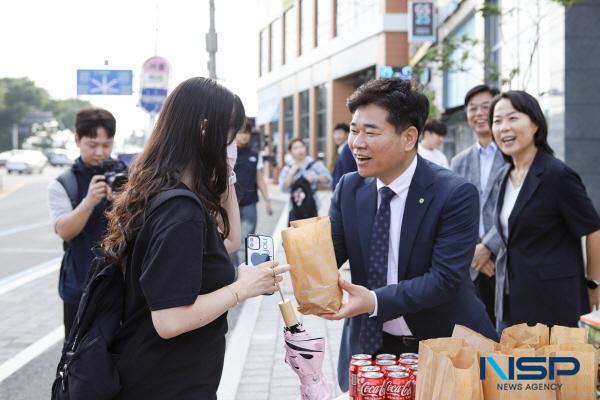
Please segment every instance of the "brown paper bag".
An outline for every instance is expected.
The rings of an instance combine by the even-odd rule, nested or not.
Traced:
[[[556,325],[551,328],[550,340],[550,344],[575,343],[587,343],[587,334],[585,328],[573,328]]]
[[[339,275],[331,235],[331,228],[329,217],[317,217],[304,220],[292,221],[292,227],[282,231],[283,246],[285,251],[287,262],[292,266],[290,273],[295,297],[299,305],[298,311],[305,315],[332,312],[337,312],[341,306],[342,300],[342,292],[338,284]]]
[[[523,346],[528,346],[536,349],[549,344],[549,330],[547,326],[539,323],[534,326],[529,326],[525,323],[506,327],[502,333],[500,343],[503,347],[511,349]]]
[[[556,376],[555,380],[550,382],[559,384],[556,398],[559,400],[595,400],[596,396],[598,361],[598,355],[593,345],[584,343],[562,343],[543,347],[537,351],[537,355],[548,357],[574,357],[579,361],[580,369],[575,375],[567,376]],[[571,366],[559,363],[557,367],[571,368]],[[576,328],[566,328],[569,329],[578,329]]]
[[[490,363],[486,359],[485,368],[485,378],[482,382],[483,391],[485,400],[556,400],[556,391],[550,390],[531,390],[527,388],[527,384],[536,385],[549,383],[548,379],[538,380],[517,380],[515,370],[515,379],[502,380],[496,373]],[[500,351],[481,355],[491,357],[502,370],[507,373],[509,369],[509,357],[532,357],[536,356],[536,350],[532,347],[523,347],[509,349],[505,347],[505,352]]]
[[[499,344],[488,338],[462,325],[456,324],[453,330],[452,337],[464,339],[467,344],[472,347],[479,352],[483,352],[487,353],[497,351]]]
[[[480,382],[475,350],[471,349],[463,339],[457,338],[440,338],[421,341],[419,345],[419,369],[415,400],[454,399],[483,399]]]

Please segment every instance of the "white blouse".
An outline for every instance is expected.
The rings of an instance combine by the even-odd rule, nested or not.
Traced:
[[[506,185],[503,202],[502,209],[500,213],[500,222],[502,229],[504,237],[508,240],[509,234],[509,223],[508,221],[516,202],[518,196],[521,189],[523,185],[516,187],[513,184],[510,178],[509,178]]]

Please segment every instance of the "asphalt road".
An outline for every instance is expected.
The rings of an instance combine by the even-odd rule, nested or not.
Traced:
[[[46,188],[51,179],[59,175],[63,169],[49,167],[40,175],[7,175],[5,168],[0,168],[0,282],[11,279],[15,275],[62,255],[62,243],[51,229],[46,202]],[[51,386],[60,354],[61,343],[52,346],[0,383],[0,400],[37,400],[49,398]],[[271,216],[266,215],[263,207],[259,204],[257,234],[271,234],[284,207],[284,201],[273,200],[275,214]],[[234,330],[241,306],[230,311],[228,319],[230,332]],[[4,338],[0,330],[0,344]]]

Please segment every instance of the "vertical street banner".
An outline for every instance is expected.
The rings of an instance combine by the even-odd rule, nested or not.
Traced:
[[[435,6],[432,0],[414,0],[409,2],[409,31],[408,40],[413,43],[424,42],[432,42],[436,40],[435,7]]]

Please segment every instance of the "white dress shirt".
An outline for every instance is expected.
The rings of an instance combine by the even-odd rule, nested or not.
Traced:
[[[444,153],[437,149],[430,150],[426,148],[419,144],[418,149],[418,154],[425,159],[447,169],[449,169],[448,161]]]
[[[486,234],[483,223],[483,219],[481,216],[481,212],[484,204],[482,197],[488,182],[497,149],[496,144],[492,141],[488,146],[484,147],[477,141],[477,145],[480,165],[480,188],[479,192],[480,200],[480,210],[479,233],[480,239]]]
[[[417,166],[417,159],[416,155],[409,167],[397,178],[387,186],[397,194],[390,202],[390,209],[391,209],[390,222],[387,279],[387,285],[398,284],[398,265],[401,230],[407,195],[412,180]],[[413,336],[403,317],[385,322],[383,325],[383,331],[396,336]],[[377,207],[379,208],[381,201],[379,193],[379,189],[386,186],[383,182],[377,179],[377,188],[378,192]],[[375,310],[369,317],[376,317],[378,309],[377,297],[373,291],[371,291],[375,299]]]

